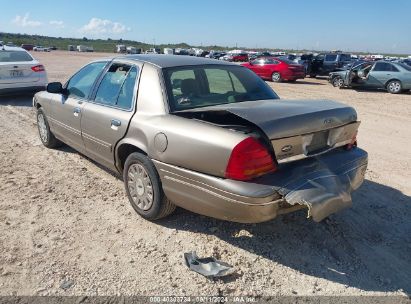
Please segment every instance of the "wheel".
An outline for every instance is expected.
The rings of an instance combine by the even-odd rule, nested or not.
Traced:
[[[392,94],[397,94],[401,92],[402,90],[402,86],[400,81],[396,80],[391,80],[387,85],[387,91]]]
[[[344,81],[342,77],[338,76],[336,78],[335,76],[333,80],[332,81],[332,85],[335,87],[342,88],[344,84]]]
[[[55,148],[61,145],[63,143],[62,142],[58,140],[50,130],[49,124],[45,115],[42,109],[40,107],[37,111],[37,123],[39,134],[40,140],[42,141],[43,145],[47,147],[48,148]]]
[[[131,153],[128,157],[125,163],[123,174],[123,176],[126,192],[129,200],[134,210],[145,219],[152,221],[165,217],[172,213],[175,210],[176,206],[167,199],[163,191],[161,181],[153,163],[148,157],[140,153]]]
[[[272,81],[275,82],[281,82],[282,78],[281,80],[281,76],[280,73],[276,72],[274,72],[271,77]]]

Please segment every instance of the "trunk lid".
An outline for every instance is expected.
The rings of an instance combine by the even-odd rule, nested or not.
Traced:
[[[334,101],[326,100],[262,100],[258,101],[251,101],[238,103],[234,103],[189,110],[197,112],[224,111],[235,115],[259,127],[265,134],[271,142],[276,158],[279,163],[292,161],[325,153],[335,148],[343,146],[350,143],[353,137],[356,135],[359,124],[357,121],[357,114],[354,108]]]
[[[36,60],[31,62],[14,62],[0,63],[0,84],[28,83],[35,82],[39,81],[39,75],[30,68],[39,64]]]

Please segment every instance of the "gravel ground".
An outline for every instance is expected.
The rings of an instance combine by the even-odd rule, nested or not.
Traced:
[[[0,295],[266,295],[332,295],[402,295],[411,293],[411,154],[408,149],[411,141],[411,94],[391,95],[384,92],[364,92],[335,89],[323,79],[308,79],[294,83],[270,84],[282,98],[332,99],[344,102],[356,108],[362,121],[359,136],[359,145],[369,152],[370,161],[364,184],[353,196],[354,206],[320,223],[307,220],[304,212],[289,214],[262,224],[248,225],[225,222],[194,214],[181,209],[168,218],[155,223],[145,221],[136,215],[127,200],[121,179],[68,147],[50,151],[42,146],[38,136],[30,97],[2,97],[0,104]],[[105,54],[54,52],[34,54],[46,66],[50,81],[62,81],[88,61]],[[211,281],[187,269],[183,262],[183,253],[195,249],[199,256],[214,256],[235,266],[234,274],[222,280]]]

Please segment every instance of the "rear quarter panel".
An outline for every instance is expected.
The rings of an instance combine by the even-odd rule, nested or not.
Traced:
[[[169,164],[196,171],[216,176],[224,176],[228,161],[232,150],[236,145],[247,137],[246,135],[199,121],[180,117],[168,114],[154,116],[138,113],[136,113],[131,122],[127,136],[121,143],[128,142],[132,142],[138,147],[146,152],[150,158]]]

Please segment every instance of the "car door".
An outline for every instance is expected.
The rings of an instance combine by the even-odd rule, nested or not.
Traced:
[[[98,78],[107,64],[107,61],[99,61],[87,65],[71,77],[71,79],[66,83],[65,88],[67,91],[67,95],[61,94],[54,97],[51,109],[49,120],[55,135],[69,145],[81,152],[84,152],[84,146],[81,134],[81,125],[82,111]]]
[[[338,67],[338,55],[336,54],[326,54],[324,57],[324,61],[322,65],[321,67],[320,65],[320,74],[323,75],[327,75],[331,72],[335,71]]]
[[[264,78],[268,78],[271,79],[273,73],[276,72],[280,72],[281,75],[280,66],[280,62],[277,60],[269,58],[268,57],[265,61],[265,67],[262,72],[264,74],[262,74]]]
[[[263,77],[264,77],[264,70],[265,60],[262,58],[258,58],[254,60],[253,60],[250,65],[251,70],[255,72],[258,76]]]
[[[381,88],[385,88],[385,83],[386,85],[387,81],[393,78],[396,78],[396,74],[398,74],[399,70],[394,66],[390,63],[386,62],[377,62],[371,70],[367,78],[366,85],[369,86]]]
[[[136,63],[128,63],[113,61],[98,84],[94,93],[93,100],[87,103],[84,107],[81,122],[82,135],[87,155],[108,168],[115,169],[114,160],[114,149],[117,142],[125,136],[130,121],[134,113],[137,90],[137,80],[143,65]]]

